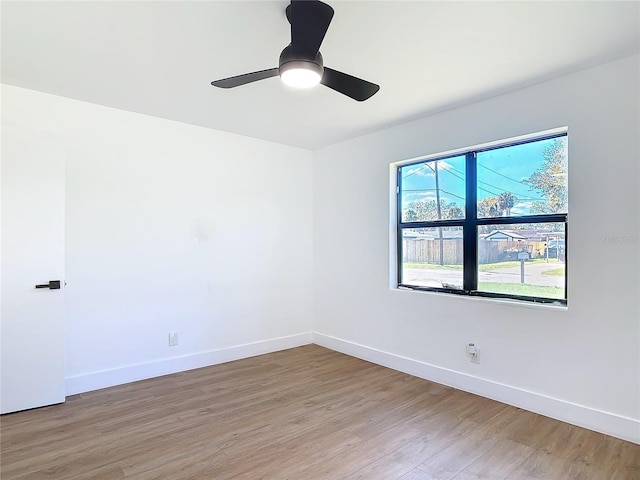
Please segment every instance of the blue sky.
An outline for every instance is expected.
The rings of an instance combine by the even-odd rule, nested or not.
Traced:
[[[522,182],[538,169],[544,160],[543,151],[556,140],[548,139],[479,153],[477,161],[478,185],[478,199],[496,196],[504,192],[509,192],[516,196],[519,200],[512,210],[512,214],[528,214],[531,205],[534,201],[542,199],[542,194]],[[402,167],[403,185],[403,205],[415,200],[431,200],[436,198],[434,162],[428,162]],[[465,188],[464,182],[465,160],[464,156],[438,161],[438,176],[441,198],[448,202],[454,202],[460,206],[464,206]]]

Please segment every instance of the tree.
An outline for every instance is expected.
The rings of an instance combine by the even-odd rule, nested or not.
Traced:
[[[436,200],[417,200],[410,203],[407,208],[404,209],[403,216],[404,221],[431,221],[438,220],[438,212]],[[454,202],[448,202],[442,198],[440,202],[441,219],[450,219],[463,218],[464,214],[463,209]]]
[[[498,198],[498,202],[500,209],[504,211],[506,217],[511,216],[511,208],[519,201],[512,193],[508,192],[502,192]]]
[[[418,200],[410,203],[408,207],[404,211],[403,217],[405,221],[424,221],[436,219],[436,214],[435,201],[426,201]]]
[[[459,219],[464,218],[464,214],[463,209],[454,203],[449,203],[445,208],[443,212],[443,218],[448,219]]]
[[[496,217],[502,216],[502,210],[500,206],[500,201],[499,197],[488,197],[483,199],[478,202],[477,213],[479,218]]]
[[[553,213],[563,213],[567,211],[567,143],[566,137],[562,137],[554,140],[552,144],[543,152],[544,160],[540,166],[524,183],[536,189],[541,192],[543,196],[543,201],[534,202],[531,208],[531,212],[544,214]]]

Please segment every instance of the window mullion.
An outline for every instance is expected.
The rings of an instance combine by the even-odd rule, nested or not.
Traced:
[[[403,282],[403,247],[404,249],[403,240],[403,232],[401,227],[402,219],[402,193],[402,169],[397,167],[396,197],[397,207],[396,219],[397,218],[396,228],[397,237],[396,241],[397,249],[396,253],[397,255],[397,283],[400,284]]]
[[[476,155],[474,152],[468,152],[465,158],[466,196],[465,203],[465,220],[463,226],[463,288],[468,291],[477,290],[478,275],[477,268],[477,260],[478,256],[477,247],[477,178]]]

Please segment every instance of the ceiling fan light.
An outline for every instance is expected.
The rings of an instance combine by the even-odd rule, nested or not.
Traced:
[[[283,82],[287,85],[292,87],[301,89],[313,87],[319,83],[322,77],[323,70],[321,66],[314,63],[303,61],[293,61],[285,64],[280,67],[280,75]]]

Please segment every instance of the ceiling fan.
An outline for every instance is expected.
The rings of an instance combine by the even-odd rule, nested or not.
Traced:
[[[291,42],[281,53],[279,59],[279,67],[254,72],[213,81],[211,85],[222,88],[232,88],[279,75],[284,83],[299,88],[309,88],[319,83],[358,101],[365,101],[379,91],[379,86],[367,81],[330,68],[323,65],[323,58],[319,50],[334,14],[332,7],[318,0],[292,0],[286,9],[286,16],[291,26]]]

